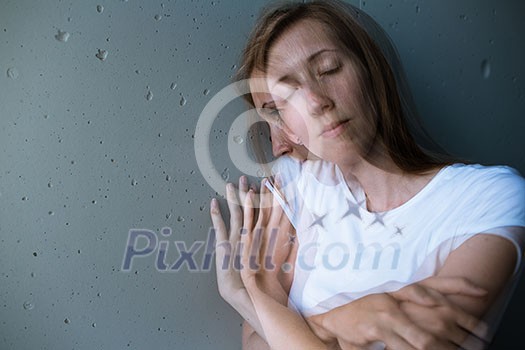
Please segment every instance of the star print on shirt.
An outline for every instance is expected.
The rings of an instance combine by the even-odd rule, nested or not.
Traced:
[[[314,213],[312,213],[313,218],[314,216],[314,222],[313,220],[312,224],[308,227],[311,228],[314,226],[318,225],[322,228],[324,229],[324,225],[323,221],[324,219],[328,214],[329,213],[323,214],[325,215],[320,216]]]
[[[396,230],[391,236],[391,238],[394,237],[398,236],[402,237],[403,235],[403,229],[406,227],[402,227],[394,226]]]
[[[365,201],[363,201],[360,203],[354,204],[349,200],[347,198],[348,208],[346,212],[345,212],[341,218],[342,219],[348,216],[354,215],[355,216],[359,219],[361,219],[361,215],[359,209],[363,202]]]
[[[384,227],[385,227],[385,223],[384,223],[383,219],[386,214],[387,213],[373,213],[375,217],[374,220],[367,226],[369,227],[375,224],[376,223],[378,223]]]

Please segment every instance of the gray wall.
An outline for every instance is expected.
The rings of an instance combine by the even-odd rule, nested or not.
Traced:
[[[0,0],[0,349],[186,349],[240,349],[240,318],[218,297],[214,272],[201,269],[205,259],[205,245],[209,227],[208,202],[216,193],[198,167],[194,151],[194,136],[198,118],[207,103],[230,82],[240,50],[262,1],[59,1]],[[360,1],[351,2],[362,6],[387,29],[397,43],[427,129],[449,151],[478,162],[508,164],[525,173],[524,137],[525,50],[522,44],[524,1]],[[130,229],[134,228],[149,230],[156,240],[170,242],[164,261],[171,267],[195,243],[197,271],[186,261],[178,271],[158,271],[156,253],[134,259],[129,272],[121,271]],[[234,180],[240,173],[228,156],[228,144],[230,124],[242,109],[235,102],[227,106],[213,125],[210,136],[213,159],[221,178]],[[523,302],[516,297],[504,323],[502,343],[518,334],[512,331],[513,321],[523,322]],[[145,248],[148,242],[145,233],[135,241],[137,249]],[[170,237],[159,234],[164,226],[172,229]]]

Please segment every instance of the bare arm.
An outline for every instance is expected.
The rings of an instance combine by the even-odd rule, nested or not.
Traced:
[[[243,224],[247,233],[240,236],[244,247],[242,261],[241,278],[252,301],[270,348],[275,349],[288,349],[293,348],[304,349],[323,349],[328,348],[311,330],[305,320],[286,306],[287,292],[279,283],[273,283],[272,296],[265,291],[265,279],[269,277],[270,281],[277,281],[276,274],[272,275],[265,273],[264,265],[266,252],[265,242],[270,242],[266,237],[276,232],[271,228],[283,227],[283,223],[289,223],[281,208],[263,183],[261,187],[260,206],[256,222],[253,208],[254,202],[254,194],[252,190],[247,194],[244,209],[244,217]]]
[[[373,339],[380,339],[391,346],[406,341],[409,345],[401,343],[406,348],[428,348],[455,348],[462,346],[467,349],[479,349],[487,346],[482,340],[487,332],[487,325],[479,321],[506,285],[515,267],[517,256],[515,247],[509,240],[495,235],[480,234],[471,238],[451,253],[437,276],[406,287],[400,297],[399,292],[389,294],[397,299],[398,305],[391,303],[381,294],[365,297],[312,319],[313,323],[336,336],[343,341],[347,340],[364,344]],[[425,288],[424,293],[435,300],[426,305],[424,299],[415,295],[407,296],[406,292],[419,285]],[[466,285],[462,287],[467,281],[483,288],[477,291]],[[356,338],[354,332],[347,331],[360,328],[362,339]],[[463,343],[470,333],[478,338],[469,338],[469,344]],[[375,318],[370,318],[368,312],[375,308]],[[403,311],[395,319],[396,308]]]
[[[451,296],[448,298],[465,310],[473,315],[480,316],[484,315],[490,306],[498,296],[511,276],[516,264],[517,258],[516,248],[508,239],[494,235],[488,234],[478,234],[468,240],[452,252],[445,262],[443,268],[438,272],[438,276],[455,277],[468,277],[471,281],[487,290],[487,295],[483,298],[474,298],[466,296],[456,295]]]

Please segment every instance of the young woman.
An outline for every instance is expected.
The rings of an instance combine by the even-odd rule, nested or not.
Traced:
[[[366,16],[350,6],[331,1],[284,5],[267,11],[258,22],[247,44],[239,77],[248,78],[263,71],[268,93],[253,94],[251,100],[269,122],[280,125],[290,141],[305,146],[318,160],[302,162],[297,185],[283,195],[297,231],[297,240],[287,235],[273,235],[275,227],[281,232],[291,232],[291,224],[281,207],[268,196],[267,186],[261,186],[262,195],[257,220],[253,209],[254,195],[243,179],[240,186],[245,208],[233,205],[234,190],[230,184],[228,191],[231,215],[229,239],[216,202],[212,201],[212,216],[218,239],[217,255],[218,281],[221,295],[235,307],[253,328],[246,327],[244,338],[246,347],[266,346],[282,348],[364,347],[378,340],[389,349],[478,347],[480,342],[464,343],[466,333],[480,334],[476,317],[483,317],[498,298],[519,266],[525,221],[525,182],[510,168],[455,164],[425,152],[414,140],[409,130],[407,100],[400,95],[400,73],[391,69],[389,52],[384,53],[377,47],[381,32],[365,31],[361,23]],[[225,257],[220,248],[236,246],[238,241],[245,247],[239,276],[234,269],[221,269]],[[265,251],[277,246],[271,266],[265,266]],[[486,290],[485,295],[465,283],[466,278]],[[295,268],[283,278],[279,273],[291,262]],[[384,247],[388,247],[388,264],[384,264]],[[300,312],[303,318],[289,308],[288,304]],[[260,247],[258,254],[251,247]],[[261,268],[279,266],[283,269]]]

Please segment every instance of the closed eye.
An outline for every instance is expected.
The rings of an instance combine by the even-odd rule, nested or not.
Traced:
[[[275,123],[280,121],[281,114],[281,110],[274,108],[263,107],[261,108],[257,108],[257,113],[265,120],[271,123]]]
[[[326,68],[319,71],[318,74],[319,76],[323,76],[333,74],[338,72],[341,68],[340,64],[339,66],[338,64],[337,66],[329,68]]]

